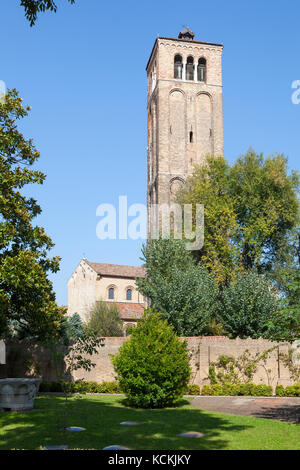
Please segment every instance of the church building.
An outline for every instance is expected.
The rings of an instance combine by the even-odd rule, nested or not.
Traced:
[[[146,67],[148,83],[147,116],[147,185],[148,229],[153,225],[151,208],[152,204],[170,204],[177,191],[192,173],[195,164],[204,164],[206,155],[224,157],[223,130],[222,79],[222,59],[223,45],[195,40],[193,32],[187,28],[180,32],[177,38],[158,37],[155,42]],[[135,278],[146,275],[143,267],[117,265],[92,262],[83,259],[74,272],[68,282],[68,315],[76,312],[84,319],[92,306],[98,301],[116,302],[125,325],[135,323],[143,315],[145,300],[136,290]]]

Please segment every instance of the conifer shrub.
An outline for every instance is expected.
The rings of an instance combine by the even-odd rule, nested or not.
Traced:
[[[181,398],[186,391],[190,375],[190,367],[186,341],[180,341],[173,329],[158,313],[148,311],[138,325],[132,332],[130,339],[123,344],[118,355],[111,358],[122,390],[126,396],[130,405],[142,408],[160,408],[173,405]]]

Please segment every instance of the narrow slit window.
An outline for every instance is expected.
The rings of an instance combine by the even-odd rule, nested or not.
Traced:
[[[190,143],[193,143],[193,131],[190,131],[189,135],[189,139]]]

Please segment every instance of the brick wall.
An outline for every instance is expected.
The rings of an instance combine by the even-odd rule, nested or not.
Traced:
[[[223,355],[238,356],[248,349],[251,353],[262,352],[275,347],[265,365],[259,366],[253,382],[269,384],[274,387],[278,384],[287,385],[291,383],[288,371],[279,359],[279,353],[287,352],[290,346],[283,343],[275,343],[260,339],[256,340],[249,339],[245,340],[238,339],[232,340],[225,337],[188,337],[187,340],[192,370],[192,382],[201,385],[209,383],[208,378],[209,365]],[[33,375],[40,375],[47,381],[57,380],[54,365],[49,352],[43,348],[24,343],[7,343],[7,365],[0,365],[0,377],[21,377]],[[100,382],[115,380],[115,375],[111,361],[110,356],[118,353],[120,347],[128,338],[112,337],[105,339],[105,344],[92,359],[96,366],[89,372],[79,370],[74,373],[74,380],[82,379]],[[34,366],[30,372],[27,368]]]

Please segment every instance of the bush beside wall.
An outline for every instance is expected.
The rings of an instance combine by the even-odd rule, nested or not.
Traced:
[[[198,395],[207,396],[273,396],[272,387],[262,384],[255,384],[251,383],[245,384],[236,384],[229,383],[222,385],[218,384],[208,385],[204,385],[201,390],[198,384],[189,384],[185,390],[185,394],[194,396]],[[69,393],[79,393],[83,394],[88,393],[122,393],[118,382],[104,382],[100,383],[94,382],[89,382],[80,380],[74,383],[70,382],[42,382],[39,389],[40,392],[49,393],[61,393],[65,391]],[[296,384],[284,387],[281,385],[276,386],[276,396],[283,397],[300,397],[300,383],[294,383]]]
[[[88,393],[122,393],[118,382],[102,382],[102,383],[83,381],[81,380],[76,382],[42,382],[39,388],[39,392],[50,393],[61,393],[65,391],[69,393],[79,393],[83,394]]]
[[[276,388],[276,396],[285,397],[300,397],[300,383],[294,383],[296,384],[284,387],[282,385],[278,385]]]
[[[271,386],[260,384],[257,385],[253,383],[243,384],[238,384],[227,383],[223,384],[204,385],[201,391],[201,395],[212,396],[273,396],[273,391]]]

